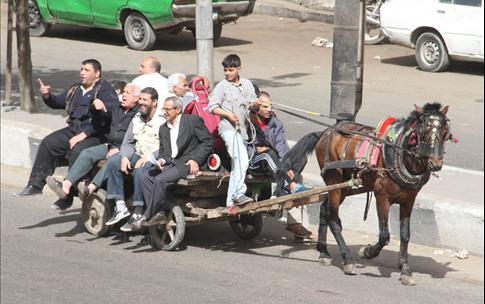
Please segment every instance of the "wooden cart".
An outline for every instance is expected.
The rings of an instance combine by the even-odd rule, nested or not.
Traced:
[[[329,191],[347,188],[355,188],[361,185],[361,179],[354,179],[344,183],[329,186],[319,187],[303,192],[270,199],[271,191],[271,181],[265,177],[257,177],[247,176],[246,183],[256,202],[229,210],[225,206],[228,182],[229,176],[210,172],[203,172],[198,177],[190,179],[182,179],[170,187],[167,202],[169,223],[148,228],[150,242],[153,248],[165,250],[175,250],[182,241],[184,237],[186,225],[190,225],[202,223],[228,221],[235,234],[242,239],[248,240],[257,236],[261,231],[263,223],[262,218],[264,213],[272,214],[295,207],[317,203],[324,201]],[[105,235],[109,228],[105,223],[109,219],[113,209],[107,202],[105,190],[99,189],[82,204],[82,218],[87,231],[94,235],[99,236]]]

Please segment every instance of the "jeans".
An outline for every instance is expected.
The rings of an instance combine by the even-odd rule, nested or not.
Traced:
[[[108,177],[107,182],[107,198],[113,200],[125,200],[124,190],[124,186],[123,173],[121,170],[121,154],[117,153],[109,158],[106,164]],[[134,153],[130,158],[130,164],[132,169],[134,186],[133,201],[132,206],[144,206],[143,195],[141,185],[141,174],[151,168],[153,164],[148,163],[141,167],[136,169],[134,169],[136,162],[141,158],[138,154]]]
[[[65,178],[67,180],[74,184],[76,183],[87,174],[88,174],[98,161],[105,159],[108,151],[107,144],[102,144],[95,146],[83,150],[77,159],[71,167],[68,172]],[[106,177],[106,166],[103,166],[98,172],[96,176],[93,180],[94,184],[99,187]]]
[[[226,202],[226,206],[232,205],[235,198],[246,193],[247,189],[245,182],[246,173],[249,163],[248,155],[246,145],[243,140],[241,133],[234,130],[224,130],[220,135],[224,141],[228,152],[231,158],[231,172],[230,176]]]

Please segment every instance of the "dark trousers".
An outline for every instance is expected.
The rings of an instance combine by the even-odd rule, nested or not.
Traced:
[[[278,156],[274,150],[266,150],[266,151],[255,155],[250,159],[249,164],[248,172],[254,174],[263,174],[271,176],[276,180],[277,176],[281,163]],[[283,186],[286,187],[294,181],[297,182],[301,182],[301,176],[298,172],[294,172],[295,176],[294,180],[290,179],[284,171],[284,181]]]
[[[160,211],[164,211],[164,205],[166,201],[167,185],[173,184],[183,177],[174,165],[169,165],[164,167],[162,171],[155,169],[144,172],[141,177],[141,181],[143,194],[147,207],[144,216],[149,219]]]
[[[70,149],[69,144],[69,140],[74,136],[78,134],[68,127],[56,131],[46,136],[41,142],[38,149],[31,173],[28,184],[37,187],[41,189],[45,186],[46,178],[54,173],[56,167],[60,165],[66,158],[70,167],[73,164],[83,149],[104,143],[103,139],[96,137],[88,137],[74,146],[74,148]]]

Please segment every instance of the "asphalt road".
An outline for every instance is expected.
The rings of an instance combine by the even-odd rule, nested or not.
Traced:
[[[77,199],[71,210],[59,213],[48,208],[54,197],[48,190],[44,195],[26,199],[11,196],[18,188],[1,185],[1,303],[21,303],[213,303],[363,303],[483,303],[483,272],[478,280],[459,270],[459,263],[468,264],[469,268],[483,269],[483,260],[439,259],[416,247],[410,246],[410,262],[418,284],[413,287],[402,286],[398,280],[399,272],[396,268],[397,252],[386,248],[375,261],[357,260],[358,276],[345,276],[338,266],[340,262],[334,242],[330,246],[330,251],[334,256],[334,265],[325,268],[316,262],[316,252],[312,244],[295,244],[279,223],[266,219],[262,233],[253,241],[238,241],[226,223],[192,226],[188,229],[184,245],[180,251],[172,252],[153,251],[149,246],[143,246],[141,236],[132,236],[129,242],[122,242],[116,234],[98,239],[84,231],[79,214],[80,205]],[[356,236],[348,235],[346,239],[353,252],[357,253]]]
[[[396,45],[385,44],[374,46],[365,46],[364,65],[363,104],[357,118],[358,122],[374,125],[387,116],[407,116],[413,109],[414,104],[422,105],[426,102],[437,101],[450,106],[449,116],[455,137],[459,139],[459,145],[448,143],[445,163],[452,166],[483,171],[484,167],[484,80],[484,66],[480,63],[452,63],[448,71],[441,73],[427,73],[416,68],[413,50]],[[223,77],[220,61],[229,53],[238,53],[242,58],[242,74],[253,81],[263,90],[269,91],[275,101],[328,115],[330,103],[331,61],[333,49],[315,47],[310,44],[316,36],[332,39],[333,25],[313,22],[300,23],[296,20],[257,15],[239,19],[238,24],[229,24],[224,27],[222,37],[214,49],[215,80],[219,82]],[[128,49],[120,31],[98,30],[69,26],[54,26],[50,37],[31,38],[34,79],[41,78],[56,90],[61,90],[78,79],[79,64],[83,59],[94,57],[102,61],[104,78],[130,80],[137,76],[139,64],[144,56],[152,55],[162,59],[162,74],[177,72],[194,75],[196,71],[196,59],[195,42],[188,31],[175,36],[160,36],[153,51],[141,52]],[[298,140],[310,131],[322,130],[322,126],[306,122],[281,112],[277,112],[283,120],[290,140]],[[2,24],[1,49],[5,51],[5,3],[2,3]],[[37,96],[40,111],[54,113],[45,107]],[[4,74],[5,56],[1,56],[1,67]],[[322,118],[323,123],[334,121]],[[2,76],[2,95],[4,87]]]

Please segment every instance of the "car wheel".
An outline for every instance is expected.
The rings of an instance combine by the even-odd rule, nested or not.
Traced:
[[[375,4],[371,4],[366,6],[366,21],[364,25],[365,29],[365,35],[364,40],[366,45],[373,45],[378,44],[385,40],[386,38],[385,34],[384,34],[380,25],[380,14],[379,9]]]
[[[29,28],[30,36],[37,37],[39,37],[47,34],[50,28],[50,24],[47,23],[43,21],[41,14],[36,2],[33,0],[29,0],[28,4],[29,24]]]
[[[156,36],[151,26],[141,14],[137,13],[132,13],[126,18],[124,25],[124,30],[125,38],[128,44],[132,49],[139,50],[148,50],[152,48],[156,40]]]
[[[422,70],[432,72],[439,72],[443,71],[448,67],[449,63],[449,59],[446,47],[441,38],[437,34],[430,32],[422,33],[417,40],[416,45],[415,55],[418,65]]]

